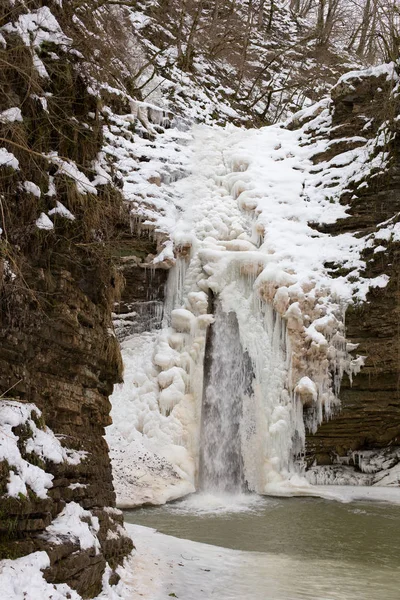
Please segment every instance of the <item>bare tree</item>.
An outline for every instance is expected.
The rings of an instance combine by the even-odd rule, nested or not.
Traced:
[[[357,54],[360,56],[364,56],[368,40],[368,36],[370,32],[371,24],[371,17],[375,14],[376,10],[376,0],[366,0],[365,5],[363,11],[362,19],[360,27],[360,31],[359,40],[357,48]]]
[[[341,0],[319,0],[317,11],[317,19],[316,30],[318,43],[323,46],[329,42],[331,38],[332,32],[338,16]]]

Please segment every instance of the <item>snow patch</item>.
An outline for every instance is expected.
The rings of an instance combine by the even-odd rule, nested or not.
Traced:
[[[93,516],[91,512],[83,509],[80,505],[75,502],[69,502],[62,511],[52,522],[46,529],[43,535],[48,542],[58,544],[63,543],[65,537],[79,542],[81,550],[85,550],[91,548],[95,549],[97,555],[100,550],[100,543],[97,537],[99,529],[99,523],[98,518]]]
[[[54,229],[54,226],[52,222],[46,214],[42,212],[39,217],[36,221],[36,225],[39,229],[46,230],[50,230]]]
[[[45,461],[48,460],[57,464],[64,462],[76,465],[83,457],[74,451],[62,447],[60,442],[49,428],[39,428],[36,421],[42,414],[34,404],[23,404],[16,401],[0,400],[0,460],[6,461],[10,468],[9,481],[7,485],[7,491],[10,496],[17,497],[21,494],[27,496],[29,487],[39,498],[46,498],[48,494],[48,489],[52,487],[53,476],[42,468],[32,464],[22,457],[18,444],[19,437],[13,432],[13,428],[24,425],[31,433],[26,442],[25,451],[29,454],[33,454]]]
[[[18,170],[19,168],[19,162],[15,156],[4,148],[0,148],[0,167],[3,166],[10,167],[14,169],[14,170]]]
[[[21,122],[23,121],[22,116],[21,110],[17,107],[15,107],[7,109],[0,113],[0,123],[6,123]]]

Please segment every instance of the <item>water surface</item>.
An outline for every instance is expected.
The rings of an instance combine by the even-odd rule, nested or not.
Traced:
[[[222,497],[197,494],[186,499],[164,506],[138,509],[124,513],[127,522],[154,528],[167,535],[242,552],[226,555],[219,574],[214,573],[217,582],[219,577],[237,584],[228,594],[228,588],[219,588],[218,594],[185,596],[185,580],[190,571],[178,570],[178,580],[174,579],[174,584],[184,595],[179,597],[189,600],[197,598],[240,598],[244,600],[268,599],[277,600],[400,600],[400,506],[373,502],[339,503],[316,498],[276,498],[252,496]],[[209,567],[215,571],[218,567],[216,562]],[[204,579],[212,577],[205,570]],[[210,558],[217,549],[210,549]]]

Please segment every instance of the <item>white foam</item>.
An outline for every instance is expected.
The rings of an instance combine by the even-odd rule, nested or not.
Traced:
[[[253,494],[238,494],[216,493],[199,492],[201,493],[192,494],[186,498],[168,506],[168,510],[174,513],[185,514],[207,515],[214,514],[225,514],[249,512],[256,510],[266,502],[264,497]]]

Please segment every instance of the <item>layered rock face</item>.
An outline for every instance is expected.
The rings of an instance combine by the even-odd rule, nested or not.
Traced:
[[[108,397],[115,382],[121,380],[121,366],[116,339],[109,334],[111,327],[109,303],[97,297],[100,281],[85,269],[73,270],[53,264],[50,289],[44,283],[41,269],[28,265],[37,284],[31,291],[53,295],[52,307],[39,307],[25,315],[14,307],[12,311],[14,323],[6,316],[2,324],[0,357],[1,373],[0,380],[3,391],[13,387],[8,394],[18,402],[35,404],[41,411],[40,428],[49,427],[65,447],[77,451],[79,460],[56,463],[27,450],[31,432],[28,426],[13,427],[13,433],[19,437],[18,445],[22,455],[29,463],[36,464],[54,477],[46,499],[38,498],[31,489],[15,498],[7,496],[6,477],[2,478],[1,516],[1,548],[3,557],[14,557],[38,550],[46,550],[51,558],[51,566],[46,575],[51,582],[67,582],[85,596],[99,593],[106,561],[115,567],[130,550],[133,545],[121,529],[122,515],[105,509],[115,504],[108,450],[104,437],[104,427],[110,423]],[[96,533],[102,547],[100,552],[94,548],[82,549],[75,537],[66,535],[56,540],[50,539],[46,529],[54,518],[71,502],[77,503],[99,520],[100,530]],[[4,462],[1,467],[6,475],[15,467]]]
[[[358,345],[357,353],[366,357],[364,366],[351,383],[346,377],[341,386],[341,411],[331,420],[322,424],[316,434],[308,437],[307,449],[309,464],[316,460],[319,465],[333,464],[344,457],[350,457],[350,464],[358,466],[359,461],[353,453],[392,448],[400,445],[400,266],[400,244],[395,235],[400,212],[400,169],[397,113],[399,109],[399,99],[393,91],[394,81],[387,81],[384,75],[358,78],[350,75],[347,80],[333,90],[334,117],[331,137],[334,141],[333,149],[357,143],[357,136],[370,137],[380,135],[387,135],[386,151],[392,156],[388,168],[381,172],[378,168],[372,171],[368,180],[350,188],[342,197],[341,202],[348,205],[349,217],[322,229],[333,234],[349,231],[355,232],[366,241],[363,256],[365,263],[363,275],[370,277],[385,274],[390,278],[386,287],[370,289],[365,302],[348,308],[346,315],[346,327],[348,339]],[[341,274],[337,266],[331,264],[332,269]]]
[[[144,264],[138,256],[137,249],[144,246],[151,249],[155,246],[149,238],[142,239],[140,245],[133,237],[130,244],[125,246],[126,256],[121,259],[121,270],[125,283],[121,298],[116,304],[114,310],[114,325],[117,337],[120,341],[133,334],[151,331],[160,327],[164,309],[164,293],[169,270],[162,268],[157,268]]]
[[[11,2],[0,7],[1,24],[5,24],[0,51],[3,62],[0,89],[0,202],[1,212],[0,263],[0,472],[0,558],[15,558],[41,549],[47,552],[51,562],[44,576],[52,583],[65,582],[86,598],[100,593],[106,562],[113,570],[133,547],[122,527],[122,513],[116,510],[110,463],[103,429],[111,422],[109,396],[115,383],[122,381],[122,361],[111,318],[114,303],[119,297],[123,279],[115,266],[111,248],[122,230],[131,230],[120,192],[98,162],[104,139],[99,97],[90,88],[83,55],[73,47],[76,40],[68,37],[60,27],[74,34],[73,15],[61,10],[58,3],[31,2],[29,14],[24,4]]]

